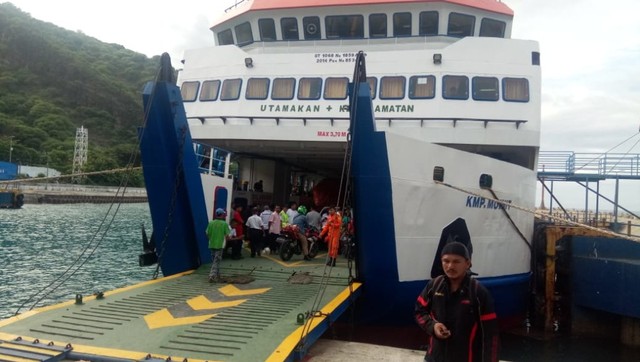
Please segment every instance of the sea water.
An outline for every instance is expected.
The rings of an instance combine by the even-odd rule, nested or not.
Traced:
[[[138,256],[142,251],[141,225],[145,225],[149,237],[151,232],[151,223],[148,203],[115,205],[98,204],[36,205],[28,204],[18,210],[0,210],[0,319],[12,316],[18,311],[25,312],[32,308],[74,299],[77,294],[85,296],[100,291],[106,291],[152,279],[156,266],[142,267],[138,266]],[[640,349],[620,346],[615,339],[605,341],[579,338],[556,338],[546,341],[503,333],[500,360],[528,362],[541,361],[626,361],[640,361]]]
[[[156,266],[141,268],[138,264],[138,256],[142,251],[141,225],[145,225],[149,237],[151,233],[151,220],[147,203],[132,204],[69,204],[61,205],[41,204],[27,204],[16,210],[0,209],[0,319],[11,316],[18,312],[26,312],[31,308],[74,299],[76,295],[88,296],[100,291],[106,291],[151,279]]]

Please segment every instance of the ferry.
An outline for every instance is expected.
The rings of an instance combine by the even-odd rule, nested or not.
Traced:
[[[491,290],[499,319],[506,325],[521,323],[525,317],[531,272],[531,248],[534,218],[522,208],[533,208],[540,132],[540,54],[536,41],[510,39],[514,12],[504,3],[496,0],[239,0],[212,27],[214,47],[186,51],[176,81],[166,55],[157,81],[148,83],[143,93],[145,122],[139,131],[142,162],[153,225],[154,243],[140,257],[140,265],[156,264],[156,280],[29,311],[0,322],[0,359],[41,360],[79,359],[98,360],[281,361],[303,359],[311,346],[328,329],[344,320],[379,331],[406,331],[425,339],[412,320],[415,300],[427,281],[440,273],[439,251],[449,239],[464,242],[472,249],[473,273]],[[336,205],[352,209],[356,245],[349,258],[340,256],[335,267],[325,264],[326,252],[307,262],[299,255],[286,262],[273,255],[237,260],[222,258],[222,283],[207,283],[211,258],[204,230],[218,207],[231,211],[231,205],[284,204],[290,201],[318,207]]]
[[[503,2],[494,0],[417,1],[358,0],[268,1],[239,1],[211,28],[217,46],[186,51],[178,80],[193,141],[214,151],[199,152],[209,167],[206,172],[227,180],[228,202],[244,199],[257,204],[282,204],[290,200],[303,200],[322,180],[342,178],[350,124],[348,86],[358,51],[363,51],[366,61],[366,78],[372,102],[375,137],[383,137],[385,141],[367,143],[351,154],[351,163],[362,172],[354,176],[354,218],[358,243],[357,276],[364,281],[373,316],[386,322],[411,320],[411,303],[427,281],[438,273],[440,249],[449,236],[472,245],[473,273],[492,290],[502,322],[522,318],[528,292],[534,215],[509,207],[510,202],[533,210],[540,135],[540,52],[536,41],[511,39],[514,12]],[[252,184],[263,179],[263,192],[250,192]],[[205,195],[213,195],[212,186],[205,183]],[[212,218],[212,198],[206,210]],[[205,154],[215,154],[208,163]]]

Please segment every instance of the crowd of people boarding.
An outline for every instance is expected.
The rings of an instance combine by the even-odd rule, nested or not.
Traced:
[[[301,244],[304,260],[311,260],[308,254],[308,242],[305,236],[307,228],[314,228],[320,232],[320,237],[325,241],[329,257],[326,265],[335,266],[340,247],[341,236],[345,233],[353,233],[353,223],[350,210],[341,211],[339,207],[328,207],[318,210],[313,206],[308,208],[293,201],[285,205],[255,205],[245,208],[240,204],[233,205],[230,216],[224,209],[216,209],[214,218],[208,225],[206,232],[208,238],[213,262],[209,278],[210,283],[219,281],[219,263],[223,257],[238,260],[243,258],[242,252],[243,248],[248,247],[251,258],[260,257],[264,254],[273,254],[278,252],[279,246],[278,239],[284,229],[292,225]]]

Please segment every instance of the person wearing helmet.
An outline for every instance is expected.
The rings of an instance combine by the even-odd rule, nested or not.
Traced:
[[[209,275],[209,283],[215,283],[220,281],[220,264],[224,247],[227,240],[229,240],[230,229],[229,225],[225,222],[226,214],[225,209],[219,208],[215,210],[215,218],[208,225],[205,232],[209,240],[208,246],[211,252],[212,260],[212,264]]]
[[[302,249],[304,257],[304,260],[311,260],[308,254],[308,241],[305,235],[308,224],[306,215],[307,211],[306,207],[304,205],[300,205],[297,209],[297,215],[291,220],[291,224],[296,225],[298,228],[297,235],[298,239],[301,244]]]

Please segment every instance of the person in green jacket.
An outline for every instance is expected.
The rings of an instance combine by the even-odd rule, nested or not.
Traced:
[[[287,213],[287,210],[290,208],[286,205],[283,205],[281,212],[279,213],[281,221],[281,228],[283,228],[287,225],[289,224],[289,217]]]
[[[230,228],[225,220],[226,212],[221,207],[215,210],[215,219],[209,222],[206,230],[206,234],[209,240],[208,246],[211,252],[212,260],[212,264],[209,276],[209,283],[215,283],[220,281],[220,264],[225,243],[229,238]]]

